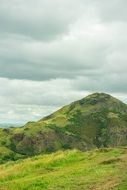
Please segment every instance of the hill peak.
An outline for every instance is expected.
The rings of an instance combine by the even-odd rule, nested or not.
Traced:
[[[105,93],[101,93],[95,92],[97,93],[93,93],[85,97],[78,101],[80,102],[89,103],[93,104],[91,103],[96,104],[98,102],[103,101],[104,102],[112,98],[113,100],[114,98],[110,95]]]
[[[94,93],[93,93],[85,97],[85,98],[94,99],[92,98],[100,99],[101,98],[105,99],[114,98],[110,95],[105,93],[100,92],[96,92]]]
[[[96,92],[96,93],[91,94],[87,96],[80,100],[78,100],[85,103],[86,101],[86,103],[95,104],[101,102],[101,103],[105,103],[110,101],[110,103],[116,102],[116,103],[120,102],[118,103],[123,103],[121,101],[110,95],[105,93],[100,93]]]

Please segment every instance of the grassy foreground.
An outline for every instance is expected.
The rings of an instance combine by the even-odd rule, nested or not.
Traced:
[[[65,152],[61,151],[52,154],[41,156],[37,156],[30,158],[13,162],[9,162],[0,166],[0,190],[61,190],[111,190],[109,189],[118,190],[127,190],[127,148],[117,148],[115,149],[104,149],[96,150],[85,152],[81,152],[76,150],[66,151]]]

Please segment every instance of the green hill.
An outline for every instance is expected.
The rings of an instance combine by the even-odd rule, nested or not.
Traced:
[[[28,122],[25,126],[17,128],[4,129],[0,129],[0,141],[1,153],[0,162],[2,163],[8,160],[15,160],[39,154],[51,153],[59,150],[76,149],[84,151],[96,148],[108,147],[125,146],[127,145],[127,105],[123,103],[115,98],[107,94],[101,93],[95,93],[64,107],[52,114],[42,119],[37,122]]]
[[[12,161],[2,165],[0,165],[0,190],[64,190],[123,190],[127,190],[127,148],[106,148],[104,149],[98,149],[90,151],[85,152],[81,152],[76,150],[64,151],[60,151],[52,154],[36,156],[22,160],[20,160],[13,162]]]

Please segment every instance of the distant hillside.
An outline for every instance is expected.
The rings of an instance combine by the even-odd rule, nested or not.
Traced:
[[[127,105],[123,103],[117,99],[107,94],[101,93],[95,93],[64,107],[52,114],[42,119],[37,122],[29,122],[24,126],[20,128],[0,129],[0,142],[1,150],[5,150],[1,152],[1,162],[3,162],[10,159],[15,160],[21,157],[26,157],[38,154],[53,152],[58,150],[73,149],[77,149],[85,151],[90,149],[106,147],[124,146],[127,145]]]
[[[11,123],[2,123],[4,122],[0,123],[0,128],[6,128],[15,127],[19,127],[24,124],[15,122]]]

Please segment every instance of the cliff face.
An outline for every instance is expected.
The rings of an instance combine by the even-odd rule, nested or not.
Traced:
[[[7,150],[11,151],[11,155],[15,155],[12,159],[16,159],[25,156],[34,155],[42,153],[52,152],[61,149],[71,149],[76,148],[84,151],[90,149],[97,147],[111,147],[118,146],[127,145],[127,105],[107,94],[101,93],[95,93],[64,107],[52,114],[44,118],[37,122],[29,122],[24,126],[20,128],[0,129],[0,146],[7,149]],[[12,156],[11,157],[9,153],[8,158],[9,160]]]

